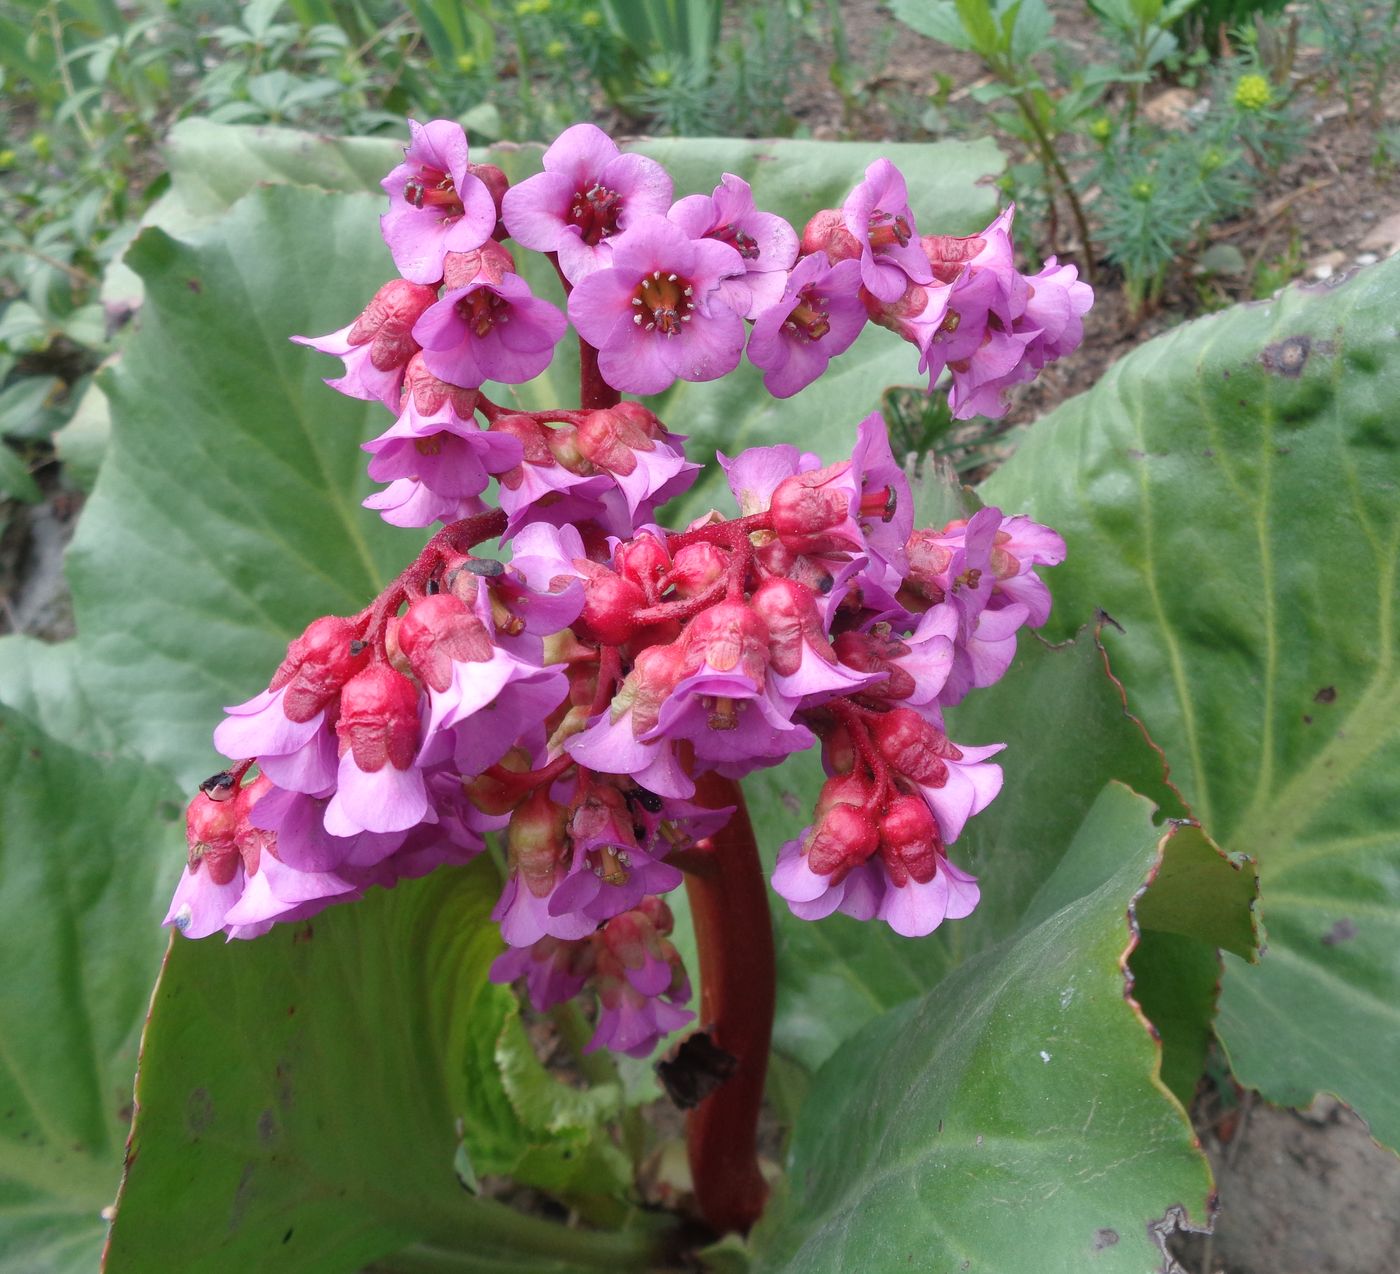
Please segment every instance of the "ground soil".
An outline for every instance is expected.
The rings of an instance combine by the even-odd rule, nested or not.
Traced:
[[[1171,1242],[1175,1257],[1187,1274],[1377,1274],[1400,1266],[1400,1159],[1371,1140],[1361,1120],[1335,1099],[1322,1098],[1306,1113],[1275,1108],[1246,1094],[1204,1082],[1191,1114],[1216,1173],[1221,1204],[1216,1229],[1211,1237],[1177,1235]],[[1250,211],[1213,231],[1211,240],[1236,246],[1249,267],[1241,277],[1171,279],[1160,307],[1131,314],[1111,269],[1100,261],[1100,286],[1081,349],[1022,390],[1005,425],[1028,422],[1093,384],[1110,363],[1140,343],[1200,313],[1243,299],[1257,299],[1262,265],[1283,277],[1327,278],[1400,251],[1400,169],[1375,162],[1378,134],[1400,122],[1400,93],[1387,97],[1378,120],[1349,118],[1345,104],[1324,92],[1308,92],[1300,99],[1313,124],[1307,144],[1276,176],[1260,183]],[[986,78],[980,62],[895,26],[879,0],[846,0],[840,7],[856,75],[843,96],[828,80],[829,48],[812,42],[805,50],[812,71],[799,82],[791,107],[803,129],[816,138],[933,140],[917,121],[941,81],[948,103],[976,119],[970,91]],[[72,635],[71,609],[61,575],[61,556],[82,502],[52,461],[36,472],[47,499],[33,508],[0,502],[0,631],[18,631],[53,640]],[[1098,23],[1078,0],[1050,0],[1058,36],[1084,60],[1100,53]],[[1196,91],[1163,83],[1148,87],[1144,101],[1165,112],[1189,109]],[[656,1168],[655,1202],[674,1204],[685,1183],[681,1162]],[[1070,240],[1058,245],[1064,258],[1083,261],[1084,244]],[[1306,80],[1313,54],[1301,49],[1295,73]],[[776,1126],[767,1126],[769,1157],[778,1157]],[[678,1146],[679,1117],[667,1145]]]

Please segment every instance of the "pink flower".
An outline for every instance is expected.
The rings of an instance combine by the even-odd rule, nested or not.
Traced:
[[[367,469],[371,478],[396,484],[391,491],[371,496],[366,506],[384,510],[385,520],[397,525],[423,525],[467,515],[457,511],[486,488],[491,475],[504,472],[520,462],[522,450],[516,438],[481,430],[474,420],[475,390],[450,385],[431,375],[418,354],[408,368],[402,413],[390,429],[361,447],[374,456]]]
[[[1003,211],[980,235],[961,240],[930,235],[921,245],[936,275],[948,282],[947,313],[931,340],[922,345],[921,369],[928,369],[931,387],[946,366],[953,378],[949,398],[955,418],[964,419],[980,414],[995,418],[1006,413],[1008,388],[1032,379],[1038,369],[1076,348],[1083,335],[1082,317],[1092,305],[1092,289],[1077,280],[1077,270],[1050,260],[1039,274],[1029,279],[1016,270],[1011,234],[1014,205]]]
[[[449,120],[435,120],[425,125],[409,120],[411,142],[405,149],[405,159],[380,182],[390,199],[390,210],[381,217],[381,231],[402,277],[419,284],[435,284],[442,278],[444,255],[449,251],[466,252],[480,247],[491,235],[497,220],[496,206],[489,188],[469,170],[468,141],[461,126]]]
[[[510,188],[503,198],[503,219],[509,234],[522,245],[543,252],[556,252],[565,277],[574,285],[610,263],[614,238],[645,216],[664,214],[672,201],[672,179],[658,163],[637,154],[623,154],[607,135],[591,124],[578,124],[564,131],[543,154],[544,171]]]
[[[419,318],[412,333],[424,349],[424,363],[432,374],[456,386],[475,387],[491,380],[506,384],[522,384],[540,374],[551,362],[554,349],[568,325],[562,312],[550,303],[533,296],[527,283],[517,275],[507,273],[494,283],[484,271],[462,287],[449,290]]]
[[[748,360],[765,371],[764,385],[773,396],[786,399],[815,381],[825,370],[829,360],[848,349],[865,325],[867,315],[859,297],[860,265],[851,259],[832,265],[820,254],[805,257],[790,274],[780,298],[757,315],[748,343]]]
[[[639,394],[660,393],[678,378],[694,381],[714,380],[737,367],[744,345],[744,324],[718,293],[721,280],[743,273],[743,260],[735,249],[711,239],[692,239],[662,216],[640,217],[613,245],[611,265],[587,276],[569,295],[568,316],[583,339],[599,350],[599,368],[605,380],[616,389]]]
[[[844,227],[859,246],[862,283],[880,301],[893,302],[903,294],[908,283],[929,283],[932,278],[931,267],[918,240],[904,177],[890,160],[881,157],[867,168],[865,179],[854,188],[843,204]]]
[[[745,274],[722,281],[720,289],[727,305],[742,317],[753,318],[781,298],[787,272],[793,265],[798,255],[798,237],[790,225],[777,215],[756,210],[750,185],[735,175],[726,173],[711,195],[690,195],[676,202],[666,215],[692,239],[711,238],[735,248],[745,263]]]
[[[506,984],[524,978],[530,1001],[537,1011],[543,1012],[556,1005],[567,1002],[582,991],[593,971],[595,959],[593,943],[587,939],[568,941],[546,936],[528,947],[510,947],[492,963],[489,977],[493,983]]]

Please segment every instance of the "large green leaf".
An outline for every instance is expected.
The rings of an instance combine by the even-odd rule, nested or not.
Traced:
[[[787,1189],[772,1204],[755,1238],[760,1268],[815,1274],[856,1269],[1121,1271],[1139,1274],[1163,1258],[1158,1232],[1179,1223],[1201,1226],[1209,1220],[1211,1181],[1182,1109],[1155,1080],[1157,1049],[1125,990],[1123,964],[1134,938],[1128,907],[1179,828],[1154,828],[1151,803],[1112,783],[1094,804],[1054,872],[1040,885],[1015,936],[964,963],[924,997],[873,1021],[834,1055],[819,1072],[796,1124]]]
[[[70,550],[69,566],[88,694],[121,742],[191,784],[217,764],[208,738],[220,704],[239,702],[262,689],[290,637],[318,614],[358,612],[414,552],[414,536],[388,527],[357,503],[370,488],[358,445],[388,423],[383,406],[347,399],[321,385],[322,359],[287,340],[293,333],[322,333],[341,326],[392,269],[378,234],[374,200],[278,186],[257,192],[191,245],[148,230],[127,254],[149,289],[139,332],[105,382],[114,421],[113,443]]]
[[[464,1254],[456,1269],[480,1272],[515,1269],[647,1268],[647,1243],[642,1235],[582,1234],[518,1215],[499,1203],[468,1194],[458,1176],[458,1120],[464,1129],[468,1159],[500,1154],[503,1096],[489,1047],[514,1005],[510,993],[487,982],[487,971],[501,943],[488,917],[500,880],[487,860],[470,868],[445,870],[245,944],[175,941],[154,998],[137,1087],[138,1111],[105,1269],[111,1274],[167,1269],[209,1273],[274,1266],[280,1271],[347,1271],[415,1242],[435,1244]]]
[[[1400,832],[1395,776],[1400,767],[1400,678],[1395,609],[1400,573],[1400,339],[1400,261],[1388,261],[1326,288],[1303,287],[1187,325],[1139,349],[1109,370],[1098,386],[1037,425],[1018,454],[986,486],[985,495],[1057,526],[1069,541],[1069,560],[1055,572],[1060,624],[1094,604],[1110,611],[1125,631],[1110,638],[1112,663],[1128,689],[1129,703],[1167,753],[1175,779],[1208,832],[1226,847],[1258,858],[1268,953],[1256,969],[1228,961],[1219,1029],[1239,1078],[1277,1101],[1306,1102],[1317,1089],[1334,1091],[1359,1110],[1380,1138],[1400,1144],[1400,1008]]]
[[[131,1104],[131,1081],[141,1020],[164,938],[149,920],[168,884],[157,866],[159,852],[174,856],[182,842],[178,793],[166,777],[131,762],[105,762],[57,741],[20,713],[0,708],[0,790],[5,793],[0,829],[0,1105],[0,1270],[8,1274],[87,1274],[94,1269],[106,1229],[101,1211],[112,1203]],[[7,655],[21,648],[6,642]]]

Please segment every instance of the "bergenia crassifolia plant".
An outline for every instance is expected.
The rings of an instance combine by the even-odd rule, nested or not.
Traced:
[[[231,765],[204,784],[188,808],[188,862],[167,917],[187,937],[249,938],[398,880],[474,859],[498,835],[508,868],[494,916],[506,945],[491,977],[520,986],[538,1011],[584,995],[594,1007],[592,1047],[646,1057],[663,1038],[693,1022],[706,1030],[720,1080],[690,1114],[690,1156],[699,1207],[715,1229],[748,1228],[766,1197],[753,1146],[773,1013],[773,950],[762,870],[738,780],[816,746],[829,776],[805,826],[780,848],[770,883],[796,915],[815,922],[837,910],[917,939],[978,906],[978,882],[956,862],[959,835],[1002,787],[996,740],[950,740],[942,710],[1006,673],[1021,627],[1045,623],[1051,598],[1037,572],[1065,554],[1054,530],[993,507],[942,527],[916,528],[910,489],[878,413],[851,423],[851,455],[829,464],[786,440],[719,458],[740,513],[710,513],[674,530],[656,523],[657,509],[692,486],[702,467],[638,396],[730,375],[746,356],[777,398],[812,385],[872,321],[912,344],[932,390],[946,372],[954,416],[1003,414],[1007,390],[1078,345],[1091,290],[1054,259],[1028,277],[1013,264],[1010,208],[974,237],[921,234],[899,170],[879,159],[839,208],[816,210],[802,232],[755,206],[748,183],[724,173],[712,194],[676,198],[668,171],[586,123],[569,128],[545,151],[542,172],[512,186],[497,167],[473,164],[460,126],[414,123],[404,159],[384,180],[383,234],[398,270],[351,323],[331,335],[295,339],[344,360],[338,391],[386,405],[394,422],[365,446],[370,477],[387,485],[364,503],[397,527],[441,526],[395,581],[356,615],[318,617],[292,644],[264,690],[228,710],[213,739]],[[543,372],[572,326],[582,355],[579,404],[524,412],[494,402],[485,386],[523,384]],[[704,991],[698,1023],[665,896],[687,883]],[[563,281],[568,311],[534,295],[516,266],[525,251],[547,254]],[[509,561],[473,551],[495,539]]]

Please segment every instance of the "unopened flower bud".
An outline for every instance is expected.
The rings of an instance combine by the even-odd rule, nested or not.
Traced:
[[[882,755],[894,769],[924,786],[941,788],[947,781],[946,759],[961,759],[961,753],[947,739],[946,735],[910,708],[897,708],[876,718],[871,725],[871,733]]]
[[[346,338],[352,346],[370,343],[370,363],[380,371],[391,371],[407,364],[420,347],[411,334],[414,324],[437,299],[437,287],[395,279],[381,286],[352,326]]]
[[[764,581],[752,595],[750,605],[763,621],[769,631],[771,667],[783,676],[796,673],[801,665],[804,647],[810,648],[817,657],[828,663],[835,663],[835,655],[825,633],[823,623],[812,592],[803,584],[790,579],[775,577]]]
[[[418,747],[418,693],[409,679],[381,662],[366,668],[346,684],[342,692],[340,713],[335,725],[344,750],[349,747],[358,768],[366,773],[374,773],[388,763],[400,770],[407,770],[412,764]]]
[[[725,601],[704,610],[690,622],[683,640],[686,652],[686,668],[693,671],[706,664],[716,672],[737,671],[761,688],[764,684],[768,658],[769,633],[765,624],[753,610],[743,603]]]
[[[492,659],[493,645],[484,624],[464,603],[449,592],[415,599],[400,620],[397,629],[397,643],[419,680],[435,691],[446,692],[453,680],[452,662],[484,662]]]
[[[352,620],[335,616],[326,616],[313,621],[302,634],[289,645],[287,654],[270,683],[270,689],[286,688],[282,703],[283,712],[289,720],[298,723],[308,721],[329,704],[343,686],[367,664],[370,654],[368,647],[358,640],[359,628]]]
[[[523,462],[545,466],[555,465],[555,459],[549,448],[545,429],[531,416],[520,412],[497,417],[490,425],[491,432],[510,435],[520,441],[523,451]],[[524,477],[519,465],[498,475],[501,482],[510,489],[517,489]]]
[[[664,544],[653,534],[644,531],[630,541],[620,544],[614,554],[614,564],[619,573],[645,589],[649,586],[658,589],[661,576],[671,567],[671,558]]]
[[[842,260],[860,258],[861,246],[845,225],[844,213],[837,209],[825,209],[816,213],[805,226],[801,243],[802,256],[823,253],[832,264]]]
[[[925,801],[915,796],[901,795],[891,801],[879,824],[879,845],[881,857],[895,886],[904,886],[910,879],[921,884],[931,881],[938,870],[938,860],[943,847],[936,820]]]
[[[511,183],[502,169],[493,164],[468,163],[467,170],[470,175],[474,176],[484,184],[491,195],[496,211],[499,230],[503,198]]]
[[[641,588],[629,579],[600,566],[595,566],[584,583],[584,604],[582,612],[573,625],[574,631],[584,640],[606,645],[618,645],[624,643],[635,627],[634,612],[646,606],[646,598]]]
[[[728,573],[729,559],[725,552],[715,545],[707,542],[700,542],[682,547],[676,554],[669,573],[669,579],[679,597],[686,598],[701,596]]]
[[[547,784],[536,790],[513,811],[507,831],[507,846],[510,869],[519,871],[521,880],[535,897],[545,897],[551,892],[567,849],[565,829],[566,811],[549,797]]]

